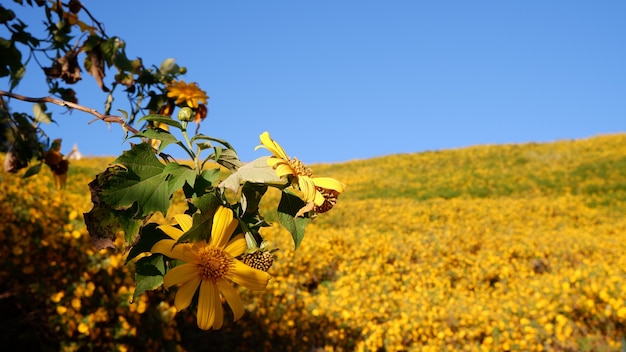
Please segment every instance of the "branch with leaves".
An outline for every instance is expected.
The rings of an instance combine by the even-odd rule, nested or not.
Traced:
[[[131,60],[126,57],[123,40],[105,35],[102,27],[78,0],[34,3],[44,10],[48,34],[40,40],[26,31],[27,26],[10,10],[0,4],[0,25],[4,25],[10,35],[6,38],[0,37],[0,77],[9,77],[10,91],[0,91],[0,125],[7,124],[10,137],[4,169],[16,173],[35,159],[40,162],[27,170],[23,176],[35,175],[45,162],[57,176],[57,187],[62,188],[69,163],[60,152],[61,139],[50,141],[38,124],[52,121],[45,104],[52,104],[90,114],[105,122],[119,124],[127,131],[126,140],[139,142],[133,144],[87,185],[91,193],[92,209],[83,216],[96,249],[115,248],[114,242],[121,237],[127,255],[126,262],[134,265],[136,286],[133,298],[162,286],[176,290],[174,304],[178,310],[196,306],[198,326],[202,329],[219,329],[223,326],[224,300],[236,320],[243,315],[244,307],[236,287],[242,286],[252,290],[263,290],[267,287],[276,249],[263,236],[263,229],[271,225],[260,212],[259,205],[270,186],[281,191],[281,196],[276,208],[279,223],[291,233],[295,249],[302,244],[306,225],[317,216],[332,209],[345,188],[341,182],[330,177],[319,177],[298,159],[292,158],[266,131],[260,134],[260,147],[271,153],[248,163],[241,163],[233,146],[223,139],[188,131],[191,123],[200,124],[207,115],[208,95],[195,83],[187,83],[178,77],[187,71],[168,59],[159,66],[145,69],[140,59]],[[95,78],[98,86],[108,97],[103,113],[80,105],[75,90],[65,87],[81,80],[78,58],[83,55],[83,68]],[[24,75],[26,65],[32,57],[46,74],[51,97],[34,98],[12,92]],[[110,114],[116,87],[124,87],[130,102],[130,111],[118,117]],[[163,224],[153,221],[153,215],[170,213],[175,193],[184,195],[186,209]],[[33,115],[8,112],[7,98],[33,103]],[[177,162],[164,153],[165,148],[181,148],[189,158],[188,162]],[[110,87],[104,83],[106,69],[117,70]],[[51,62],[50,66],[42,65],[36,55],[42,51]],[[81,13],[86,14],[92,25],[82,21]],[[28,59],[23,61],[22,51],[26,52]]]

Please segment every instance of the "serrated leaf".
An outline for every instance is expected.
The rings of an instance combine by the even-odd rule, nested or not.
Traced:
[[[297,249],[301,243],[304,237],[305,228],[310,220],[308,217],[300,217],[296,216],[299,210],[306,205],[300,198],[286,192],[282,192],[282,196],[277,209],[279,223],[287,229],[291,233],[294,243],[294,249]]]
[[[228,176],[225,180],[220,183],[219,188],[228,188],[237,193],[239,186],[247,182],[269,184],[285,184],[284,180],[278,177],[274,169],[268,165],[267,161],[269,157],[268,156],[264,156],[242,166],[237,169],[237,171]]]
[[[165,165],[158,160],[152,151],[151,147],[144,142],[133,146],[116,159],[115,163],[122,164],[127,170],[113,174],[104,185],[100,199],[115,209],[129,209],[136,201],[139,207],[136,217],[145,217],[158,211],[165,215],[169,206],[170,195],[166,181],[167,173],[163,172]]]
[[[179,129],[180,130],[182,130],[182,125],[177,121],[172,119],[170,116],[157,114],[150,114],[143,117],[139,120],[139,122],[144,121],[149,121],[162,123]]]
[[[166,165],[163,171],[169,175],[168,180],[168,192],[171,194],[177,190],[182,189],[185,183],[192,187],[194,186],[197,174],[195,170],[188,166],[172,162]]]

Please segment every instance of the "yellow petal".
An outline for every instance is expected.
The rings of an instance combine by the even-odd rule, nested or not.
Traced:
[[[269,274],[263,271],[249,267],[238,260],[234,260],[230,270],[226,275],[228,279],[251,290],[260,291],[265,290],[270,278]]]
[[[166,288],[169,288],[176,285],[180,285],[192,280],[199,276],[198,270],[195,264],[191,264],[186,263],[175,267],[169,270],[164,276],[163,283]]]
[[[316,193],[315,185],[310,177],[306,176],[299,176],[298,179],[298,183],[299,187],[303,194],[303,200],[308,203],[314,201]]]
[[[177,290],[175,298],[174,304],[177,310],[181,310],[187,308],[190,304],[193,298],[196,291],[200,285],[201,279],[199,275],[195,275],[192,279],[186,282],[180,286]]]
[[[343,193],[345,188],[345,185],[339,181],[333,178],[327,177],[314,177],[313,180],[315,186],[326,189],[331,190],[333,190],[339,193]]]
[[[223,309],[216,284],[211,281],[205,281],[201,281],[198,301],[197,318],[197,324],[200,329],[207,330],[216,326],[219,321],[223,321]],[[221,328],[221,324],[217,328]]]
[[[230,238],[238,224],[237,220],[233,218],[233,212],[228,208],[220,206],[217,210],[213,218],[211,236],[209,244],[218,248],[223,249],[226,244]]]
[[[234,257],[236,257],[244,253],[247,248],[247,246],[244,235],[243,234],[239,234],[233,238],[226,246],[224,249],[224,251]]]
[[[315,205],[320,206],[325,202],[325,198],[324,197],[321,193],[322,192],[316,191],[315,195],[314,200]]]
[[[235,322],[243,316],[244,312],[244,308],[243,303],[237,290],[229,283],[225,280],[221,279],[216,281],[219,290],[226,300],[228,304],[233,312]]]
[[[164,225],[156,227],[172,238],[177,239],[183,234],[183,231],[170,225]]]
[[[266,131],[260,135],[260,139],[262,146],[269,150],[275,156],[282,159],[289,160],[289,158],[284,150],[278,143],[271,139],[269,133]]]
[[[278,177],[280,177],[288,175],[296,175],[295,171],[291,168],[291,166],[285,163],[281,163],[283,164],[278,164],[275,169],[275,171]]]
[[[165,239],[161,240],[154,244],[150,251],[153,253],[158,253],[163,254],[171,258],[181,260],[190,263],[195,263],[197,260],[197,253],[191,249],[191,245],[187,243],[182,243],[176,244],[175,240]]]
[[[178,214],[174,216],[174,217],[178,224],[180,225],[183,232],[187,232],[192,226],[192,224],[193,220],[191,216],[187,214]],[[174,238],[177,239],[179,238]]]

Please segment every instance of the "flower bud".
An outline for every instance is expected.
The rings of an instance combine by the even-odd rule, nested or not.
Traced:
[[[189,122],[193,120],[194,118],[194,114],[192,109],[188,107],[184,107],[179,110],[178,115],[177,115],[179,120],[185,122]]]

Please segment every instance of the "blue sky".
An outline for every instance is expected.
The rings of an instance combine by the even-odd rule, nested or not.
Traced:
[[[144,64],[158,64],[170,56],[189,70],[184,80],[197,82],[210,96],[208,117],[202,125],[201,132],[231,142],[244,162],[266,154],[265,150],[254,151],[260,133],[266,130],[292,155],[308,163],[348,161],[392,154],[456,148],[475,145],[538,142],[583,138],[626,131],[626,2],[622,1],[298,1],[189,1],[183,2],[109,0],[84,2],[93,15],[105,24],[107,34],[125,39],[129,58],[142,57]],[[85,155],[117,155],[129,145],[122,141],[121,127],[89,122],[92,116],[76,112],[53,115],[60,125],[45,128],[52,137],[63,137],[65,153],[76,143]],[[79,97],[81,104],[102,110],[105,97],[85,71]],[[34,81],[25,81],[15,92],[38,97],[46,94],[45,84],[39,92]],[[117,98],[118,108],[125,109],[123,97]]]

